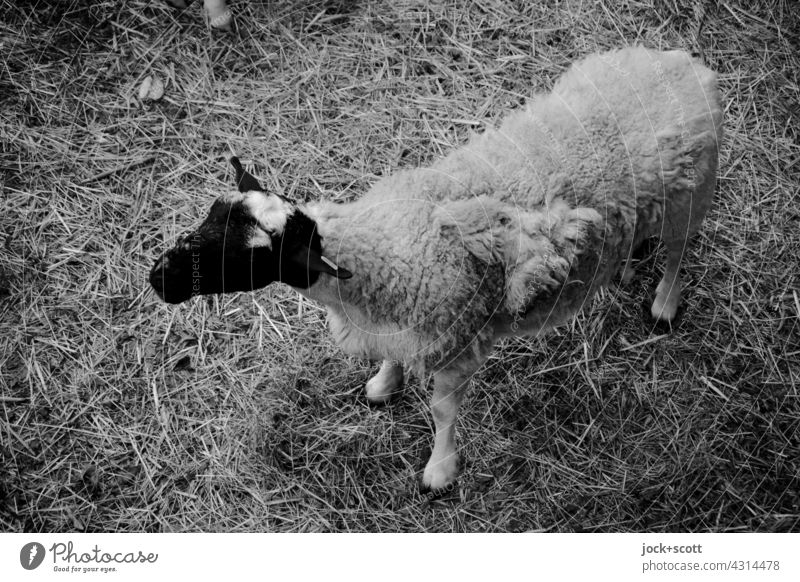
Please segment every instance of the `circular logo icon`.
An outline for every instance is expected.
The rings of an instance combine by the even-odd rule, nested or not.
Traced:
[[[20,552],[20,562],[23,568],[27,570],[32,570],[41,565],[45,557],[45,549],[43,545],[37,542],[30,542],[23,546]]]

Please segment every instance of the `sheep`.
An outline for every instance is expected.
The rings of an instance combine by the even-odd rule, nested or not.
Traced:
[[[422,487],[438,491],[454,486],[459,463],[455,441],[455,419],[469,381],[500,338],[516,335],[537,336],[569,319],[618,274],[630,278],[630,253],[647,238],[659,237],[665,248],[665,267],[650,312],[655,319],[670,323],[676,316],[681,292],[680,263],[710,206],[716,182],[718,146],[722,137],[722,115],[715,74],[682,51],[658,52],[637,46],[590,56],[570,67],[549,93],[535,96],[526,107],[509,114],[498,128],[490,128],[428,167],[401,171],[377,181],[363,197],[351,203],[316,202],[300,206],[267,191],[232,157],[238,190],[218,197],[202,225],[156,261],[149,278],[154,289],[166,302],[179,303],[196,295],[254,290],[278,280],[327,307],[330,328],[338,345],[347,353],[384,362],[365,388],[368,401],[384,403],[401,390],[405,366],[434,379],[431,406],[435,429],[433,449],[422,475]]]

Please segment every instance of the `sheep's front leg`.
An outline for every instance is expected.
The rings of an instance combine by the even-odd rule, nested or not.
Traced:
[[[401,388],[403,380],[403,369],[400,363],[390,360],[384,360],[379,372],[366,383],[366,396],[369,401],[376,404],[382,404],[388,401]]]
[[[459,460],[455,442],[455,426],[459,407],[463,399],[471,375],[453,371],[442,371],[434,374],[434,389],[431,404],[431,408],[435,426],[435,435],[434,444],[431,456],[424,470],[422,481],[423,488],[428,488],[434,491],[446,489],[455,482],[459,471]]]

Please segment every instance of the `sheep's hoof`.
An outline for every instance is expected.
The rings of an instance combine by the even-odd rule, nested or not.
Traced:
[[[402,386],[403,376],[402,368],[396,367],[390,367],[386,368],[382,368],[380,372],[370,379],[366,384],[365,390],[367,399],[370,404],[379,405],[388,403],[395,395],[399,393]]]
[[[370,405],[379,406],[387,404],[395,397],[398,391],[386,390],[382,387],[376,387],[375,384],[371,385],[374,379],[368,381],[365,389],[367,401]]]
[[[367,394],[367,403],[370,407],[379,408],[389,404],[392,400],[395,394],[389,394],[385,396],[377,397],[372,397]]]
[[[218,30],[222,30],[228,32],[232,32],[232,28],[233,16],[231,10],[225,10],[225,11],[213,17],[209,13],[209,22],[211,27]]]
[[[450,492],[454,490],[457,484],[457,479],[459,472],[459,459],[458,455],[454,453],[447,456],[443,459],[435,462],[431,459],[426,466],[422,476],[421,489],[423,493],[427,493],[437,497]]]
[[[661,322],[668,323],[673,322],[677,313],[680,300],[680,292],[679,288],[668,288],[666,283],[662,280],[659,284],[656,291],[656,296],[651,308],[651,314],[654,320]]]
[[[620,280],[621,284],[625,285],[629,285],[633,280],[635,276],[636,272],[634,267],[630,265],[626,265],[620,275]]]
[[[441,488],[435,489],[425,485],[423,482],[420,482],[420,494],[428,500],[439,500],[457,491],[458,487],[458,481],[456,480]]]

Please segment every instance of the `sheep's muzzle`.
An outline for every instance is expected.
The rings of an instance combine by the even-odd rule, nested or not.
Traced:
[[[169,251],[160,257],[153,266],[150,272],[149,281],[154,290],[159,297],[166,302],[175,304],[180,303],[189,299],[194,295],[199,293],[199,284],[193,293],[192,287],[191,274],[182,273],[183,269],[176,269],[169,256]]]

